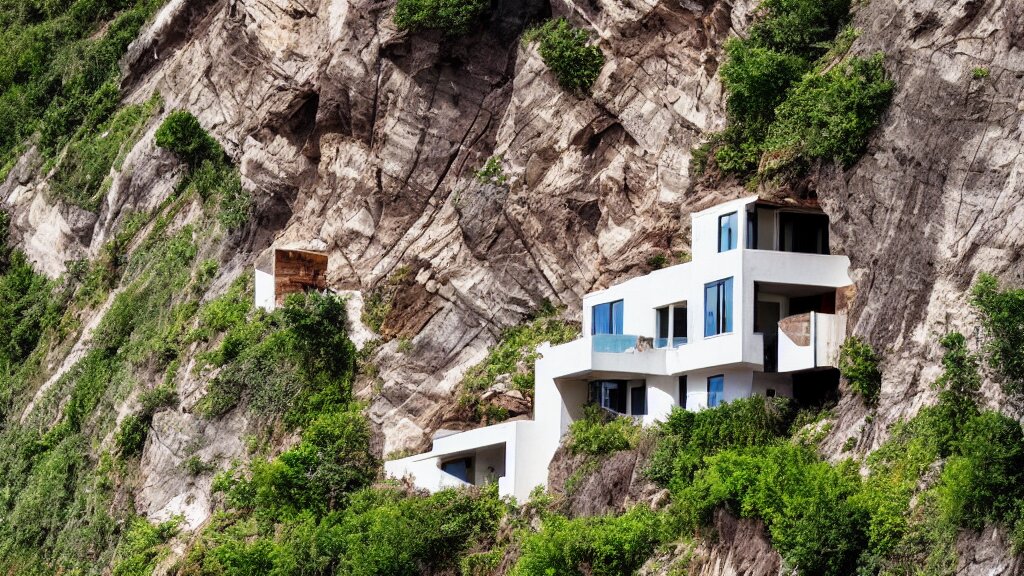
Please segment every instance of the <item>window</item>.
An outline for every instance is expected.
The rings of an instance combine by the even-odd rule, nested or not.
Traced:
[[[666,307],[656,309],[657,338],[662,340],[669,338],[669,308]]]
[[[733,321],[733,279],[729,278],[705,285],[705,336],[712,336],[732,331]]]
[[[756,205],[751,205],[746,212],[747,233],[746,234],[746,248],[751,249],[757,249],[757,237],[758,233],[757,228],[757,222],[758,224]]]
[[[711,408],[719,406],[724,401],[724,375],[716,375],[708,378],[707,406]]]
[[[590,382],[589,401],[607,409],[620,413],[626,413],[627,406],[626,385],[626,381],[617,381],[605,380],[603,381],[594,381]]]
[[[655,347],[659,348],[668,347],[677,347],[686,343],[687,329],[687,306],[678,304],[671,307],[656,308],[656,336]]]
[[[735,249],[737,247],[738,233],[738,220],[737,213],[733,212],[719,217],[719,238],[718,251],[723,252]]]
[[[687,375],[678,376],[678,405],[684,407],[686,406],[687,390]]]
[[[613,302],[596,305],[592,307],[592,334],[623,334],[623,300],[618,300]]]
[[[647,414],[646,399],[646,384],[641,384],[643,385],[633,386],[630,390],[630,414],[635,416]]]
[[[442,471],[463,481],[464,482],[470,482],[470,474],[472,466],[471,458],[461,458],[459,459],[446,462],[441,465]]]

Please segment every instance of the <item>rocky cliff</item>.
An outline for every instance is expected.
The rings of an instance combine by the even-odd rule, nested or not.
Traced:
[[[42,271],[56,278],[76,259],[95,259],[132,214],[156,209],[172,195],[183,168],[172,154],[155,146],[152,134],[170,110],[185,108],[223,145],[256,203],[251,224],[218,240],[213,255],[222,264],[206,298],[220,294],[271,245],[325,250],[329,256],[328,282],[348,295],[357,346],[383,335],[367,360],[377,369],[358,383],[383,454],[424,447],[451,409],[461,375],[484,357],[505,328],[519,323],[546,300],[568,307],[566,316],[575,317],[583,293],[646,271],[652,256],[679,257],[688,250],[688,214],[696,207],[751,193],[736,181],[697,186],[690,169],[691,150],[708,134],[725,126],[725,100],[718,72],[727,38],[744,34],[757,2],[750,0],[556,1],[496,0],[484,27],[465,37],[395,29],[392,3],[364,0],[169,0],[121,60],[123,103],[142,103],[158,92],[164,105],[113,173],[98,212],[89,212],[48,194],[53,169],[34,148],[23,154],[0,186],[0,197],[12,217],[12,239]],[[873,1],[856,5],[852,24],[862,31],[850,50],[856,54],[886,53],[885,66],[898,90],[865,155],[851,169],[821,165],[794,191],[761,188],[763,195],[815,195],[832,220],[833,250],[849,255],[857,290],[851,329],[884,351],[881,409],[870,418],[858,399],[844,394],[821,452],[836,459],[851,436],[862,453],[881,445],[891,424],[935,400],[930,386],[940,371],[936,335],[955,329],[972,336],[978,321],[965,302],[977,272],[990,271],[1013,284],[1023,284],[1024,153],[1024,8],[1014,0]],[[185,374],[176,383],[182,407],[157,414],[141,463],[136,510],[154,521],[184,513],[189,529],[204,524],[212,510],[209,474],[193,481],[180,467],[186,453],[204,455],[222,467],[245,454],[246,416],[238,412],[211,423],[191,413],[206,382]],[[520,33],[530,23],[551,15],[564,16],[592,31],[607,60],[589,96],[565,91]],[[781,564],[758,524],[723,516],[715,519],[721,542],[681,551],[699,574],[777,574]],[[1020,573],[999,535],[988,532],[963,545],[964,573]],[[365,301],[384,290],[392,302],[377,333],[358,322]],[[632,463],[623,461],[590,488],[595,494],[609,489],[600,482],[642,482]],[[507,181],[483,184],[474,175],[490,157],[498,157]],[[619,510],[624,502],[576,501],[573,514]],[[72,347],[70,361],[55,352],[46,378],[53,383],[78,359]],[[106,308],[98,305],[85,319],[77,339],[83,347]],[[997,385],[985,383],[988,405],[1004,406]],[[633,501],[657,497],[641,485]]]

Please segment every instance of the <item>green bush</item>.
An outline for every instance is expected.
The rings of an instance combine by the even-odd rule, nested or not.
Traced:
[[[480,491],[445,490],[429,496],[413,496],[394,489],[366,489],[352,494],[346,507],[321,517],[309,511],[289,515],[276,524],[267,526],[252,520],[240,520],[225,515],[205,529],[181,569],[183,573],[238,575],[259,574],[336,574],[344,576],[373,576],[377,575],[414,576],[425,573],[448,573],[457,566],[457,556],[494,532],[505,513],[505,504],[498,499],[496,485]]]
[[[945,517],[953,524],[977,530],[983,527],[983,523],[1005,521],[1012,525],[1018,518],[1024,498],[1024,433],[1019,422],[995,412],[984,412],[967,423],[943,471],[938,488],[940,507]]]
[[[396,5],[394,22],[399,29],[417,30],[442,30],[449,36],[468,34],[473,27],[488,11],[490,4],[488,0],[399,0]]]
[[[796,55],[808,60],[813,60],[823,55],[827,49],[827,43],[836,36],[843,24],[848,20],[851,0],[763,0],[759,5],[755,22],[751,27],[749,35],[750,41],[756,45]]]
[[[725,506],[738,515],[761,517],[765,522],[773,543],[788,565],[797,569],[800,574],[833,575],[839,576],[855,573],[856,562],[867,540],[864,530],[868,515],[856,498],[860,489],[860,480],[855,466],[832,466],[822,461],[807,447],[791,444],[779,444],[775,446],[725,450],[707,458],[706,467],[698,471],[692,484],[674,493],[677,510],[685,526],[697,527],[708,523],[715,508]]]
[[[507,181],[507,175],[503,172],[502,163],[503,158],[500,156],[492,156],[486,161],[485,165],[474,174],[478,182],[485,184],[504,185]]]
[[[512,388],[529,394],[533,392],[535,363],[538,358],[537,347],[546,342],[556,345],[571,341],[579,335],[579,325],[560,319],[558,310],[548,304],[541,308],[527,323],[506,329],[495,346],[491,348],[484,360],[468,369],[460,383],[460,405],[470,412],[470,417],[480,421],[489,416],[488,421],[493,421],[498,414],[494,413],[491,406],[480,402],[480,395],[497,383],[500,377],[509,375]]]
[[[99,128],[116,109],[120,97],[118,88],[120,77],[119,60],[146,21],[163,3],[159,0],[122,0],[114,1],[78,0],[44,3],[31,0],[7,0],[0,11],[0,123],[5,129],[0,131],[0,175],[4,174],[29,137],[38,132],[40,147],[45,157],[52,158],[76,134],[83,139],[100,133]]]
[[[985,349],[988,356],[988,363],[1001,375],[1003,391],[1014,398],[1024,395],[1024,289],[1000,289],[999,284],[994,276],[987,274],[981,274],[972,289],[972,303],[981,314],[982,323],[988,338]]]
[[[347,495],[370,484],[375,479],[380,462],[370,452],[371,434],[365,418],[356,409],[319,415],[306,429],[301,442],[272,461],[256,460],[252,466],[252,479],[233,488],[232,497],[246,507],[254,507],[277,514],[282,511],[313,510],[321,514],[342,507],[347,501]]]
[[[628,416],[613,416],[595,404],[588,404],[584,409],[584,417],[571,423],[569,427],[569,436],[566,444],[571,453],[578,454],[603,455],[630,448],[635,446],[642,431],[641,425]]]
[[[780,398],[774,399],[752,397],[726,403],[714,408],[693,412],[680,408],[673,409],[666,420],[658,425],[658,445],[645,472],[648,477],[664,486],[680,486],[690,482],[695,471],[703,465],[705,458],[725,449],[770,445],[786,435],[793,417],[792,409],[788,400]]]
[[[978,370],[978,359],[968,351],[965,339],[962,334],[956,332],[945,335],[940,342],[946,350],[942,359],[944,373],[936,380],[935,387],[939,389],[939,402],[929,411],[932,432],[938,444],[940,453],[947,457],[962,434],[967,423],[979,415],[978,402],[980,394],[981,379]]]
[[[814,160],[839,161],[849,166],[863,151],[868,134],[877,124],[889,101],[894,88],[881,65],[881,54],[869,59],[853,57],[836,64],[850,46],[857,33],[851,29],[841,30],[847,18],[851,0],[763,0],[748,37],[730,40],[726,45],[726,59],[720,71],[727,98],[727,128],[694,151],[692,165],[695,174],[703,174],[712,158],[716,167],[723,172],[745,176],[754,174],[790,177],[801,175]]]
[[[882,376],[878,366],[878,358],[870,345],[858,337],[848,336],[840,348],[838,367],[842,375],[846,379],[854,393],[860,395],[868,406],[873,406],[877,404],[879,397]]]
[[[573,575],[616,576],[634,573],[650,555],[662,537],[660,516],[643,506],[636,506],[620,516],[587,517],[570,520],[558,515],[549,515],[544,518],[539,531],[527,534],[523,539],[520,557],[511,572],[512,576],[546,576],[550,575],[569,576]]]
[[[811,160],[835,160],[849,167],[864,152],[870,131],[876,127],[882,114],[889,104],[895,85],[887,76],[882,64],[883,57],[880,53],[868,59],[852,57],[823,73],[808,74],[790,90],[785,100],[775,111],[776,119],[769,129],[765,153],[769,160],[761,170],[777,170],[795,162],[805,162]]]
[[[149,421],[141,415],[132,414],[125,417],[115,438],[115,441],[119,451],[123,456],[128,457],[134,456],[142,453],[148,432]]]
[[[143,105],[132,105],[122,108],[93,132],[80,133],[70,142],[50,181],[50,191],[57,197],[89,211],[95,211],[99,208],[103,195],[109,187],[108,175],[112,169],[120,167],[120,159],[140,138],[149,119],[160,105],[160,98],[155,96]]]
[[[528,32],[524,37],[526,42],[539,41],[539,52],[545,63],[554,74],[563,88],[570,90],[589,91],[604,65],[605,59],[599,47],[589,44],[589,36],[586,30],[575,27],[563,18],[549,20],[539,27]]]
[[[158,146],[173,152],[192,167],[199,167],[205,159],[215,163],[223,162],[224,152],[220,146],[203,128],[196,117],[186,110],[179,109],[171,112],[160,125],[155,135],[155,141]]]
[[[155,525],[151,524],[143,518],[133,518],[118,547],[113,568],[113,576],[149,576],[155,568],[158,562],[170,552],[167,542],[179,532],[180,519],[174,519]]]

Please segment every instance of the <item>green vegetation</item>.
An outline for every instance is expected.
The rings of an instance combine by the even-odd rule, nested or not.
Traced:
[[[981,274],[972,289],[972,303],[981,314],[983,326],[988,337],[986,348],[990,365],[1000,374],[1003,391],[1014,398],[1020,398],[1024,393],[1024,289],[1009,289],[1001,290],[995,277],[988,274]]]
[[[842,375],[848,382],[852,391],[861,396],[867,406],[875,406],[878,402],[881,386],[881,373],[878,367],[878,358],[870,345],[859,338],[854,336],[849,336],[840,348],[839,361],[839,369]]]
[[[841,30],[848,17],[850,0],[766,0],[761,3],[756,20],[747,38],[731,39],[726,45],[726,61],[719,70],[728,96],[727,107],[728,125],[725,131],[712,137],[709,142],[693,153],[693,170],[701,174],[712,162],[721,171],[742,176],[799,176],[815,161],[836,161],[849,165],[859,157],[867,143],[867,137],[888,105],[895,85],[887,79],[880,54],[867,59],[852,57],[842,59],[857,33],[850,29]]]
[[[72,139],[51,180],[50,191],[57,197],[92,212],[98,211],[103,196],[111,186],[108,176],[112,168],[119,169],[124,156],[142,135],[149,120],[162,104],[157,95],[144,104],[123,107],[95,130],[78,134]]]
[[[972,79],[979,80],[987,78],[990,76],[990,72],[988,68],[982,67],[977,67],[972,70]]]
[[[167,542],[178,533],[180,519],[175,519],[154,525],[141,518],[135,518],[131,522],[115,555],[115,562],[113,570],[113,576],[149,576],[155,568],[157,563],[170,552]]]
[[[702,466],[705,459],[721,450],[732,448],[745,448],[768,445],[785,436],[794,417],[789,401],[781,398],[768,400],[756,397],[726,403],[716,409],[693,412],[680,408],[674,409],[666,420],[658,426],[659,442],[646,473],[648,477],[662,485],[668,487],[675,483],[691,481],[695,471]]]
[[[526,534],[523,540],[521,556],[511,572],[513,576],[581,575],[612,576],[634,573],[652,553],[656,545],[662,541],[661,517],[644,506],[637,506],[617,518],[609,516],[569,519],[553,514],[543,516],[541,530]]]
[[[202,357],[202,361],[221,370],[208,386],[207,394],[199,404],[200,411],[209,417],[219,416],[243,402],[256,414],[274,417],[283,416],[290,427],[303,426],[329,407],[347,405],[351,400],[351,381],[354,375],[356,351],[347,335],[345,306],[337,296],[316,293],[288,295],[283,306],[269,315],[253,312],[249,300],[246,283],[238,285],[200,311],[200,322],[194,337],[203,337],[220,332],[224,334],[219,346]]]
[[[372,290],[364,294],[364,298],[361,318],[361,322],[377,333],[381,333],[385,321],[392,311],[393,303],[399,291],[410,275],[410,269],[406,266],[401,266],[394,270],[388,278]]]
[[[536,314],[525,324],[506,329],[498,342],[483,361],[467,370],[460,385],[461,392],[459,400],[460,406],[469,413],[469,417],[476,420],[499,421],[507,418],[507,413],[503,414],[480,400],[480,395],[498,382],[499,378],[508,376],[511,389],[532,394],[534,383],[534,365],[539,356],[537,347],[546,342],[556,345],[570,341],[579,336],[579,325],[560,319],[558,310],[546,302]]]
[[[490,157],[481,169],[475,172],[475,177],[479,183],[485,184],[504,185],[508,179],[507,175],[504,173],[502,165],[502,156],[499,155]]]
[[[956,566],[955,541],[959,529],[977,530],[987,523],[1000,523],[1011,529],[1017,546],[1024,544],[1024,432],[1019,423],[998,413],[980,410],[977,404],[979,383],[978,362],[968,351],[962,334],[949,334],[942,339],[944,372],[935,385],[940,389],[938,405],[924,409],[912,420],[896,425],[886,443],[867,458],[868,476],[862,479],[857,469],[863,464],[850,459],[835,465],[820,460],[812,445],[798,439],[807,417],[796,417],[786,406],[750,399],[694,414],[676,411],[659,429],[659,443],[647,474],[672,491],[673,501],[667,521],[678,530],[691,531],[707,526],[715,509],[723,506],[738,516],[761,518],[787,565],[801,574],[905,573],[923,569],[926,574],[948,574]],[[921,479],[938,469],[938,480],[925,483]],[[786,428],[791,429],[792,439],[785,439]]]
[[[485,0],[399,0],[395,8],[394,23],[398,28],[416,31],[423,30],[442,30],[448,36],[457,36],[469,33],[488,11],[490,4]]]
[[[562,17],[554,20],[550,20],[541,25],[526,32],[523,37],[523,41],[528,43],[539,42],[539,52],[546,65],[555,75],[562,87],[568,90],[588,92],[604,66],[605,58],[600,48],[589,43],[589,36],[586,30],[574,26]]]
[[[578,454],[586,454],[594,456],[598,456],[635,447],[642,433],[641,425],[628,416],[614,416],[595,404],[588,404],[584,409],[584,417],[572,422],[569,429],[569,434],[566,444],[571,453]]]
[[[144,24],[161,4],[161,0],[121,0],[109,2],[86,0],[44,3],[33,0],[4,0],[0,5],[0,124],[6,128],[0,132],[0,175],[5,174],[27,141],[35,134],[44,157],[51,158],[70,140],[86,141],[97,137],[116,109],[120,99],[118,61]]]
[[[218,221],[229,230],[239,229],[249,222],[253,204],[252,196],[242,187],[239,171],[231,165],[222,147],[203,129],[198,120],[189,111],[175,110],[168,115],[156,132],[156,144],[176,154],[180,159],[188,164],[188,174],[179,185],[179,189],[193,189],[205,200],[213,198],[218,202]]]

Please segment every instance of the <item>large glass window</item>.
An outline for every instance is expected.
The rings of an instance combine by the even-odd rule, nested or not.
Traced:
[[[737,247],[738,233],[738,217],[736,211],[719,217],[719,240],[718,251],[723,252],[735,249]]]
[[[716,375],[708,378],[707,405],[710,408],[719,406],[724,400],[724,375]]]
[[[733,324],[733,278],[729,278],[705,285],[705,336],[713,336],[719,334],[731,332]]]
[[[592,334],[623,334],[623,300],[618,300],[613,302],[595,305],[592,308]]]

